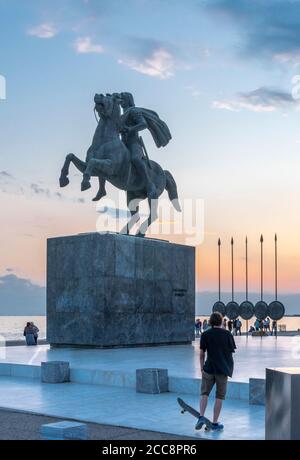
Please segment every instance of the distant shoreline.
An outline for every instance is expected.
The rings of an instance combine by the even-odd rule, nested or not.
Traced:
[[[29,315],[31,314],[25,315],[0,314],[0,318],[3,317],[19,317],[17,318],[24,317],[24,318],[39,317],[45,318],[47,317],[46,313],[45,315]],[[197,317],[200,316],[210,316],[211,312],[207,313],[199,312],[201,313],[195,313],[196,318]],[[298,314],[285,314],[284,317],[300,317],[300,316],[299,312]]]

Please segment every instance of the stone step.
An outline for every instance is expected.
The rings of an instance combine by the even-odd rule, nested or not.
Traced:
[[[70,382],[76,383],[109,386],[115,387],[132,388],[136,388],[136,376],[135,372],[126,372],[122,370],[105,370],[93,368],[76,368],[70,367]],[[5,376],[41,379],[41,365],[6,363],[0,363],[0,376]],[[169,392],[191,395],[199,395],[199,391],[201,379],[189,377],[180,377],[169,374]],[[249,401],[249,383],[245,382],[228,381],[227,399]]]

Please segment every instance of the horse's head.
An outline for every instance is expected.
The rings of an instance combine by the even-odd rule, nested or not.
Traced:
[[[115,118],[120,117],[120,104],[121,98],[119,94],[115,93],[113,94],[105,94],[107,95],[100,94],[96,94],[94,98],[95,106],[95,110],[98,114],[100,118]]]

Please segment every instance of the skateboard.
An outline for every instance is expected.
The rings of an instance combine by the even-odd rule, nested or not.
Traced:
[[[196,418],[198,419],[200,417],[200,413],[197,410],[190,406],[181,399],[182,398],[177,398],[177,401],[181,408],[181,413],[183,414],[186,412],[188,412]],[[205,421],[204,423],[206,432],[207,431],[210,431],[212,428],[212,422],[208,419],[205,417],[204,416]]]

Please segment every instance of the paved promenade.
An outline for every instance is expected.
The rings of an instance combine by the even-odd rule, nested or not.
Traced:
[[[64,360],[69,361],[72,367],[84,369],[99,369],[111,371],[116,370],[134,374],[137,368],[152,367],[168,368],[170,375],[179,377],[196,378],[200,376],[199,357],[199,338],[192,345],[188,345],[110,349],[50,349],[50,345],[42,345],[38,347],[10,347],[0,350],[0,363],[33,364],[40,365],[41,361],[54,360]],[[237,350],[235,354],[235,367],[233,380],[237,382],[248,382],[249,377],[265,378],[265,367],[283,367],[288,366],[300,367],[300,337],[248,337],[236,337]]]
[[[194,430],[195,419],[189,414],[182,415],[176,400],[177,396],[181,396],[194,407],[198,407],[198,397],[191,395],[179,395],[172,393],[165,393],[158,395],[137,394],[134,389],[96,385],[77,384],[73,383],[61,384],[43,384],[36,379],[7,377],[0,377],[0,408],[7,408],[55,417],[68,418],[95,423],[136,429],[162,432],[176,435],[208,439],[264,439],[264,406],[249,406],[248,402],[229,400],[225,402],[222,419],[227,429],[220,433],[208,433],[204,431],[198,432]],[[207,415],[212,414],[212,403],[210,402]]]

